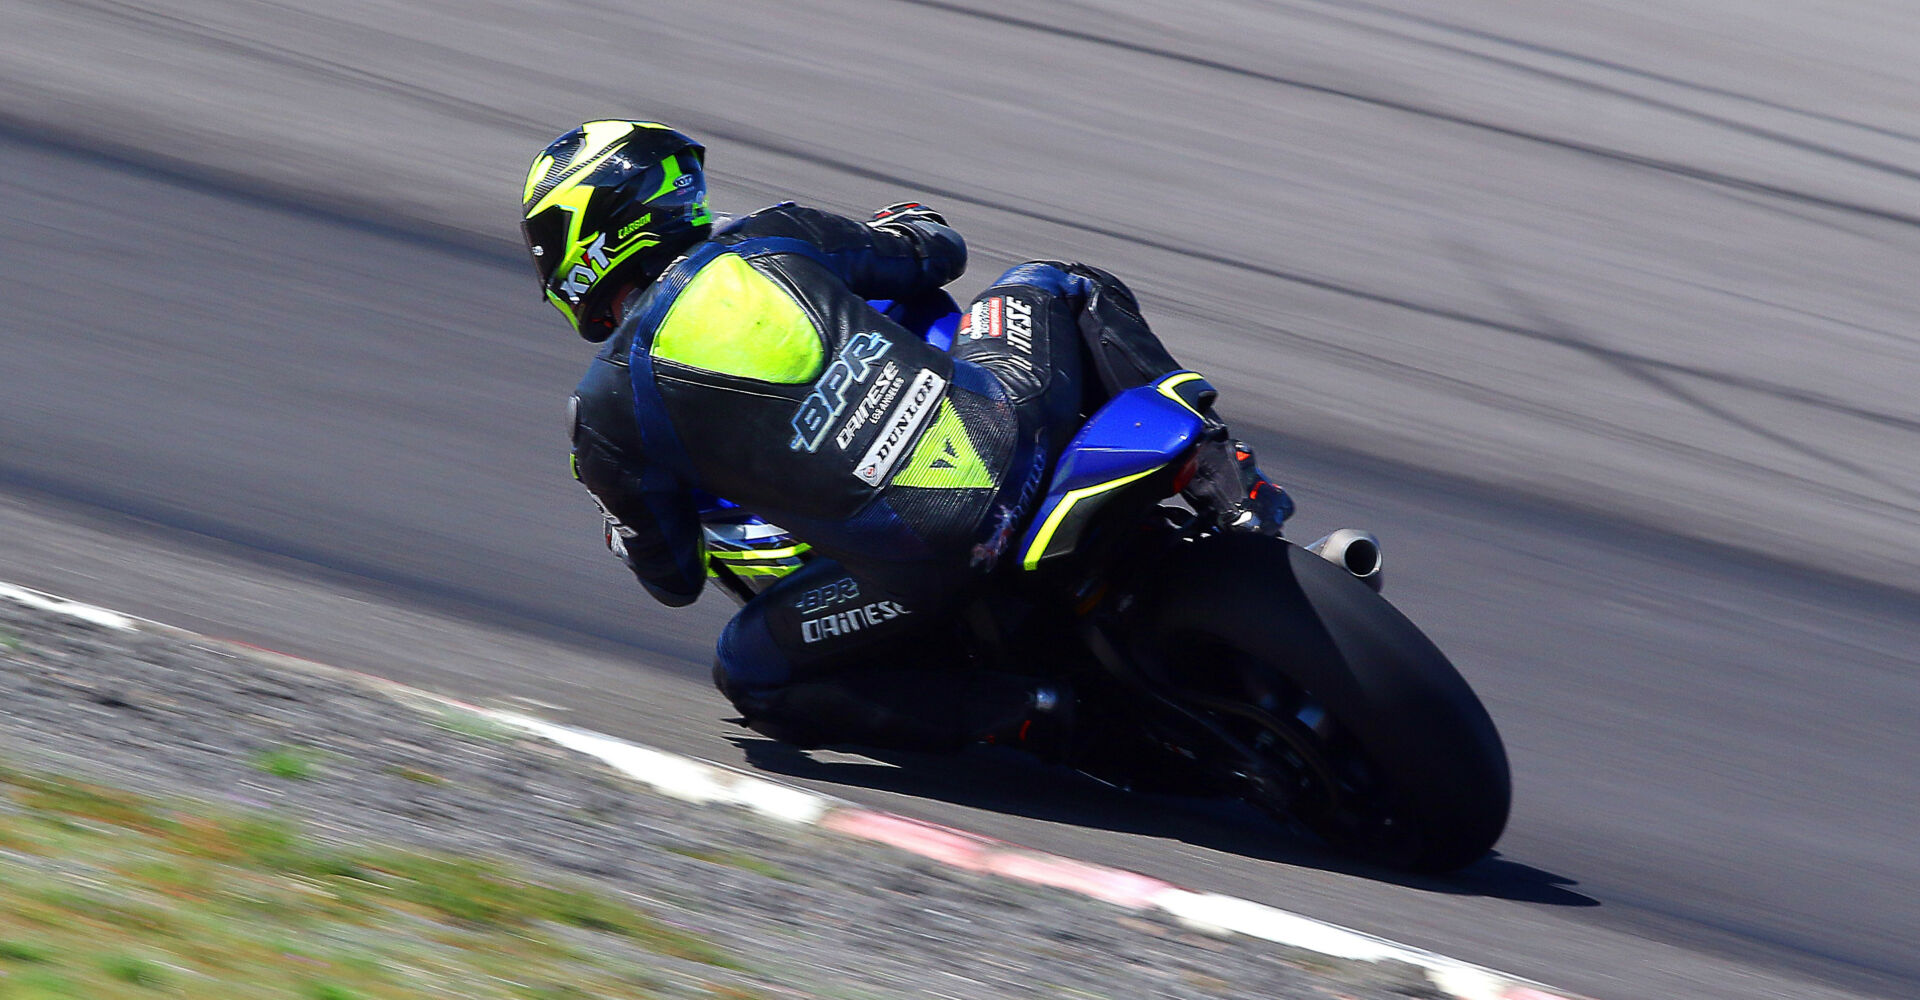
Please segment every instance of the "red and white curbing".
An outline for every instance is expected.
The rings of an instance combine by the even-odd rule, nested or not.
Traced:
[[[1341,959],[1373,962],[1396,961],[1422,968],[1438,989],[1460,1000],[1575,1000],[1572,996],[1506,974],[1237,897],[1188,890],[1149,876],[1035,851],[957,829],[871,809],[719,765],[666,753],[605,735],[513,713],[481,710],[493,719],[599,759],[658,792],[693,802],[733,804],[777,820],[818,827],[849,837],[881,843],[957,868],[1069,891],[1132,910],[1160,910],[1199,930],[1217,934],[1240,934]]]
[[[382,687],[414,699],[441,704],[477,714],[598,759],[658,793],[694,803],[733,805],[779,821],[823,829],[846,837],[884,844],[955,868],[1063,890],[1136,911],[1159,910],[1198,930],[1221,935],[1239,934],[1345,960],[1404,963],[1422,969],[1437,989],[1459,1000],[1578,1000],[1572,995],[1496,971],[1244,899],[1185,889],[1152,877],[1031,850],[960,830],[876,810],[717,764],[676,755],[584,729],[551,723],[525,714],[483,708],[376,677],[368,677]],[[212,640],[176,628],[0,582],[0,597],[111,629],[158,631],[218,642],[245,653],[295,659],[245,644]]]

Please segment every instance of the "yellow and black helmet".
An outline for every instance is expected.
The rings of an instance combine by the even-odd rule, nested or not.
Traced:
[[[612,334],[613,295],[627,285],[646,285],[690,245],[705,237],[712,223],[703,171],[704,147],[678,130],[653,122],[604,120],[588,122],[556,139],[531,164],[524,189],[522,228],[546,296],[585,339],[599,343]]]

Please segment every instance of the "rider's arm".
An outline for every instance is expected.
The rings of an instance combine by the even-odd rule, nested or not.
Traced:
[[[639,447],[639,435],[632,416],[625,369],[600,359],[576,392],[572,404],[572,464],[575,477],[591,492],[607,518],[606,543],[627,565],[651,596],[672,608],[691,604],[705,585],[705,551],[696,502],[690,491],[664,467],[647,462]]]
[[[955,229],[927,218],[899,218],[870,226],[832,213],[785,203],[739,220],[727,233],[731,238],[789,237],[811,244],[818,252],[816,256],[856,294],[869,299],[900,299],[944,286],[964,272],[968,255],[964,241]]]

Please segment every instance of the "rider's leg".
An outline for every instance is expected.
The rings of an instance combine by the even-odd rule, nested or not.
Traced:
[[[1069,278],[1064,272],[1026,264],[1009,272],[972,302],[960,320],[950,351],[955,359],[979,365],[995,377],[1020,415],[1022,427],[1046,429],[1046,453],[1056,456],[1090,411],[1109,396],[1096,388],[1090,409],[1083,385],[1091,379],[1078,328],[1075,299],[1061,292]]]
[[[1085,264],[1034,260],[1008,270],[972,304],[955,339],[953,354],[992,369],[1013,392],[1044,393],[1050,401],[1047,427],[1077,429],[1079,421],[1070,417],[1087,415],[1121,391],[1149,383],[1182,369],[1144,320],[1133,292],[1116,275]],[[1196,400],[1211,439],[1199,451],[1199,467],[1186,492],[1187,498],[1226,528],[1276,534],[1294,506],[1284,490],[1259,473],[1249,446],[1233,438],[1211,405],[1215,395],[1210,389]],[[1014,317],[1031,327],[1033,348],[1023,353],[1012,339]],[[1054,371],[1074,369],[1072,380],[1056,375],[1048,383],[1049,364]],[[1070,352],[1078,354],[1078,365],[1066,360]],[[1077,353],[1066,346],[1077,338]],[[1077,413],[1061,413],[1070,404]]]
[[[1126,286],[1110,273],[1083,264],[1034,260],[1009,269],[973,302],[955,339],[954,353],[996,345],[1005,327],[1000,300],[1009,298],[1031,309],[1038,339],[1052,346],[1051,357],[1065,361],[1072,343],[1078,340],[1079,367],[1086,367],[1084,403],[1094,409],[1121,390],[1148,383],[1180,368],[1140,316],[1136,300]]]
[[[719,638],[715,682],[756,731],[803,747],[842,743],[896,749],[950,752],[972,742],[1018,735],[1032,721],[1059,711],[1057,693],[1033,679],[971,668],[948,613],[958,596],[958,587],[927,584],[938,569],[922,566],[913,574],[883,571],[854,573],[832,560],[818,559],[761,593],[735,616]]]

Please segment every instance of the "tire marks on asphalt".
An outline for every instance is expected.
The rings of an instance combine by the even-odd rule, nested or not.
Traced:
[[[1515,127],[1412,102],[1269,72],[1174,49],[996,12],[983,11],[947,0],[894,0],[899,2],[1191,66],[1241,78],[1468,128],[1531,144],[1543,145],[1615,163],[1736,190],[1762,194],[1798,203],[1906,226],[1920,226],[1920,215],[1734,175],[1726,172]],[[1590,81],[1465,49],[1439,44],[1403,34],[1401,40],[1441,49],[1625,99],[1912,180],[1920,180],[1920,172],[1873,159]]]

